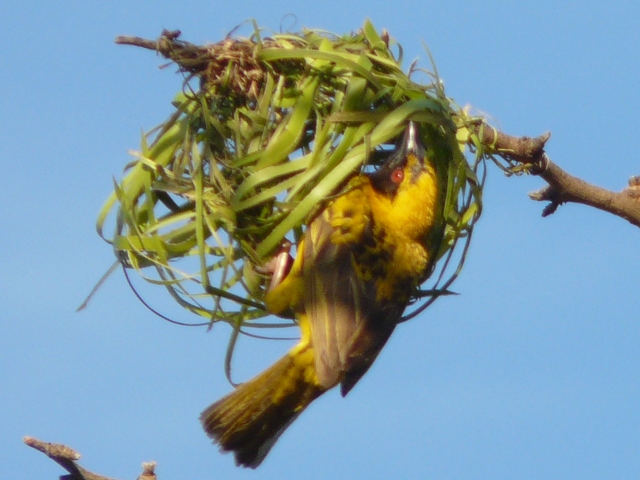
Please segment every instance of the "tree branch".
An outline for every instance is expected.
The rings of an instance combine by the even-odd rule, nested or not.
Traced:
[[[588,183],[571,175],[550,160],[544,150],[545,145],[550,136],[549,132],[535,138],[511,136],[483,124],[476,126],[476,132],[480,137],[483,144],[491,146],[491,152],[504,158],[531,166],[531,173],[538,175],[549,184],[542,189],[529,195],[532,200],[550,202],[544,209],[542,215],[546,217],[555,212],[559,205],[569,202],[587,205],[613,214],[627,220],[634,225],[640,227],[640,176],[632,177],[629,181],[629,187],[620,192],[614,192]]]
[[[61,444],[55,444],[41,441],[32,437],[26,436],[23,440],[25,444],[43,453],[53,460],[69,472],[69,475],[61,476],[61,480],[114,480],[101,475],[95,474],[85,469],[77,463],[81,455],[69,447]],[[143,471],[137,480],[156,480],[155,469],[155,462],[143,463]]]

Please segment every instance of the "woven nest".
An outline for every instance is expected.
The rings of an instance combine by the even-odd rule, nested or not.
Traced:
[[[108,215],[115,213],[115,233],[108,239],[124,266],[134,269],[151,282],[165,286],[180,305],[210,322],[227,321],[239,329],[294,324],[282,319],[268,319],[263,300],[267,279],[259,270],[286,239],[295,244],[304,231],[304,226],[352,175],[375,166],[382,151],[390,150],[410,119],[419,122],[437,136],[447,162],[448,177],[445,240],[437,256],[442,259],[431,283],[415,291],[412,317],[447,290],[461,269],[473,228],[481,212],[484,156],[478,148],[465,158],[465,146],[476,140],[467,126],[474,122],[447,97],[435,72],[424,85],[411,80],[417,70],[402,71],[402,48],[367,22],[360,31],[342,36],[311,30],[262,38],[257,26],[250,38],[229,37],[216,44],[200,46],[180,41],[176,33],[166,32],[154,43],[137,39],[120,41],[154,49],[177,65],[184,76],[183,88],[174,100],[175,112],[157,128],[143,136],[140,149],[105,204],[97,222],[102,237]]]

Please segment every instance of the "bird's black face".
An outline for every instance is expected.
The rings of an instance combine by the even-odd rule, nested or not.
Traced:
[[[395,195],[403,182],[408,181],[413,182],[421,173],[424,169],[426,155],[426,151],[420,140],[418,126],[415,122],[409,122],[402,140],[401,144],[381,166],[378,170],[369,175],[374,188],[380,192],[391,196]]]

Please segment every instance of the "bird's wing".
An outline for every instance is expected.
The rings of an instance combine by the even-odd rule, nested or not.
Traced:
[[[311,223],[306,232],[302,250],[304,287],[304,309],[311,326],[311,332],[318,378],[321,384],[328,388],[342,381],[342,394],[346,394],[368,369],[391,333],[397,319],[390,322],[383,307],[376,304],[375,282],[371,279],[365,279],[359,271],[355,259],[356,252],[371,235],[370,213],[366,199],[362,197],[362,190],[355,189],[338,199]]]

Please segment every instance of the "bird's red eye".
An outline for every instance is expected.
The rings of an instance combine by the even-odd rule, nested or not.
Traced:
[[[404,170],[401,168],[397,168],[392,172],[391,177],[392,182],[398,185],[404,180]]]

